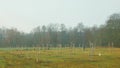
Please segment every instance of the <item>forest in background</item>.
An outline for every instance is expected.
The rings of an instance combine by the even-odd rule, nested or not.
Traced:
[[[109,46],[120,47],[120,14],[118,13],[114,13],[116,14],[112,14],[108,19],[105,24],[99,26],[87,27],[82,23],[78,23],[75,27],[67,27],[63,24],[51,24],[47,25],[39,26],[35,28],[29,33],[21,32],[19,31],[15,28],[8,29],[6,28],[0,28],[0,47],[49,47],[82,47],[89,47],[90,42],[96,46],[105,46],[105,47]]]

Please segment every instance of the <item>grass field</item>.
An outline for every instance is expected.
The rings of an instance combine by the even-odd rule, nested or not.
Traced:
[[[88,48],[84,51],[80,48],[63,48],[57,49],[59,48],[53,48],[55,49],[45,50],[35,50],[31,49],[27,50],[18,50],[12,49],[14,50],[10,49],[11,50],[5,49],[0,49],[0,68],[120,68],[120,48],[97,48],[94,50],[94,54],[91,56],[90,57],[90,52],[91,52],[89,48]],[[101,53],[101,56],[98,56],[99,53]]]

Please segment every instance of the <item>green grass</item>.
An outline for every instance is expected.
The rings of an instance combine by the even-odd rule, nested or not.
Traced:
[[[96,48],[94,52],[94,55],[92,56],[88,55],[90,54],[90,49],[88,48],[84,51],[83,52],[81,48],[72,48],[74,49],[66,48],[61,48],[63,49],[55,48],[48,50],[36,50],[32,49],[26,50],[27,49],[19,50],[21,49],[16,50],[18,49],[12,49],[14,50],[10,49],[11,50],[4,49],[0,49],[0,68],[120,68],[120,48],[112,48],[114,49],[106,48]],[[103,54],[101,55],[103,56],[98,56],[99,53]]]

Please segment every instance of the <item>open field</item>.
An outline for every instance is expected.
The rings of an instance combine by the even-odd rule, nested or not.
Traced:
[[[11,50],[5,49],[0,49],[0,68],[120,68],[120,48],[98,48],[94,50],[94,54],[91,56],[90,57],[90,52],[91,52],[89,48],[88,48],[84,51],[80,48],[52,48],[54,49],[46,50],[35,50],[31,49],[27,50],[19,50],[21,49],[17,50],[13,49],[14,50],[10,49]],[[101,53],[101,56],[98,56],[99,53]]]

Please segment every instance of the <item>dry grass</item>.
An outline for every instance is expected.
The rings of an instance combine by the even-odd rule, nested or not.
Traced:
[[[82,51],[82,49],[80,48],[72,48],[74,49],[67,48],[63,49],[59,49],[55,48],[57,49],[45,50],[18,50],[2,51],[1,49],[0,54],[0,68],[120,68],[120,48],[111,48],[113,49],[107,48],[99,48],[95,49],[94,53],[91,57],[90,54],[90,49],[88,48],[87,47],[86,51]],[[99,53],[103,54],[100,56],[98,56]]]

